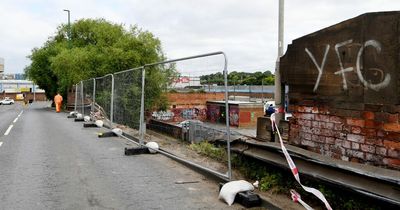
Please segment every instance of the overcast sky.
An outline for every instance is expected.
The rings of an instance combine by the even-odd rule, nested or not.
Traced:
[[[229,70],[253,71],[260,70],[273,70],[277,54],[278,0],[132,0],[0,0],[0,57],[5,58],[5,73],[22,73],[25,66],[29,65],[30,61],[25,57],[30,54],[32,48],[42,46],[49,36],[53,35],[58,25],[67,21],[67,13],[62,9],[71,9],[71,21],[83,18],[104,18],[116,23],[122,23],[127,26],[135,24],[144,29],[152,32],[161,40],[164,51],[169,59],[216,51],[224,51],[228,55],[229,63]],[[400,10],[400,0],[285,0],[285,46],[294,39],[331,25],[367,12]]]

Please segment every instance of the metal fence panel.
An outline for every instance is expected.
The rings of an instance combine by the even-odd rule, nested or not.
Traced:
[[[92,107],[94,100],[93,96],[94,86],[94,79],[90,79],[88,80],[82,81],[82,96],[83,100],[82,107],[83,105],[82,114],[85,116],[91,116]]]
[[[114,74],[114,92],[113,115],[113,121],[118,124],[122,125],[127,126],[134,129],[139,130],[140,124],[140,109],[141,97],[142,75],[142,68],[135,69],[119,72]]]
[[[82,82],[80,82],[76,84],[76,87],[75,92],[76,90],[75,96],[76,100],[75,101],[75,111],[80,112],[78,113],[83,113],[83,101],[82,86],[83,88]]]
[[[95,92],[94,115],[96,119],[100,119],[103,120],[105,126],[112,127],[111,111],[111,107],[113,91],[112,88],[113,77],[112,73],[102,77],[96,78],[95,87]]]
[[[144,107],[146,119],[141,122],[147,122],[151,117],[161,119],[171,115],[170,123],[176,123],[180,122],[186,124],[185,121],[196,120],[208,123],[212,126],[212,123],[221,123],[226,125],[226,129],[224,133],[229,135],[222,139],[226,140],[228,161],[227,171],[218,171],[218,169],[211,169],[223,176],[227,173],[230,180],[231,176],[230,149],[230,139],[229,116],[223,113],[229,113],[227,82],[227,62],[224,52],[213,53],[183,58],[145,65],[146,74],[145,87]],[[205,91],[201,80],[202,76],[210,74],[217,74],[224,78],[221,82],[224,87],[224,93],[218,97],[210,96]],[[172,105],[166,107],[168,111],[174,113],[170,115],[164,113],[163,104],[157,104],[153,99],[152,95],[157,91],[154,90],[159,90],[164,91],[163,95],[168,92],[172,93],[183,94],[176,98]],[[226,105],[222,108],[218,109],[220,119],[216,122],[210,122],[208,104],[205,103],[209,100],[215,100]],[[160,82],[153,84],[149,84],[149,82],[155,82],[154,78],[168,78],[167,83]],[[158,106],[161,109],[151,113],[148,112]],[[201,136],[196,134],[196,128],[192,136]],[[160,118],[157,112],[163,114]],[[189,129],[189,135],[194,131]],[[203,140],[207,140],[208,134]],[[155,77],[152,79],[147,79],[150,77]],[[196,139],[195,142],[201,141]],[[195,80],[191,82],[190,79]],[[185,125],[180,126],[185,127]]]
[[[140,143],[144,142],[146,123],[154,119],[161,120],[150,128],[157,130],[157,127],[165,125],[162,121],[176,120],[175,115],[179,121],[192,120],[200,120],[206,123],[220,123],[226,125],[226,130],[217,130],[202,126],[194,126],[192,137],[195,142],[211,139],[221,139],[226,141],[228,161],[227,172],[209,168],[208,170],[212,171],[220,176],[231,179],[230,140],[229,116],[223,113],[229,113],[227,77],[227,60],[223,51],[150,64],[137,68],[119,72],[99,78],[82,81],[76,86],[77,90],[75,104],[78,111],[80,104],[82,114],[102,119],[112,127],[114,123],[130,134],[140,138]],[[218,74],[224,78],[222,82],[224,93],[215,98],[208,98],[200,77],[211,73]],[[208,117],[215,113],[210,114],[206,104],[206,100],[216,100],[226,105],[218,110],[218,121],[214,121]],[[171,101],[175,104],[167,104],[167,92],[186,92],[190,95],[180,97],[188,102]],[[191,93],[204,94],[199,103],[195,102],[200,98],[189,98]],[[180,128],[173,123],[168,126]],[[188,78],[193,78],[192,82],[186,82]],[[182,136],[186,136],[187,132],[181,132]],[[172,127],[165,126],[164,130]]]

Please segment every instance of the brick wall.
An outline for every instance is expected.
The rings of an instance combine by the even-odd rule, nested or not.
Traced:
[[[383,106],[372,105],[374,106],[365,105],[363,110],[357,110],[349,108],[331,108],[327,105],[293,105],[289,107],[292,112],[294,117],[290,120],[290,136],[289,140],[291,144],[303,147],[309,150],[338,159],[355,162],[363,163],[396,169],[400,169],[400,113],[395,109],[400,110],[400,106],[394,107],[393,112],[391,113],[383,110]]]
[[[286,54],[281,58],[280,65],[282,83],[289,86],[289,105],[294,117],[290,120],[289,142],[300,147],[338,159],[368,164],[400,170],[400,126],[399,122],[400,104],[400,62],[399,57],[400,43],[399,38],[400,12],[385,12],[367,13],[323,29],[295,40],[289,45]]]
[[[257,119],[260,117],[264,116],[264,112],[262,107],[258,107],[256,108],[240,108],[239,111],[239,122],[238,127],[241,128],[255,128],[257,125]]]
[[[204,108],[206,105],[206,101],[224,100],[224,93],[169,93],[167,94],[168,100],[168,102],[170,106],[170,109],[177,108],[191,108],[197,106],[201,106],[199,107]]]

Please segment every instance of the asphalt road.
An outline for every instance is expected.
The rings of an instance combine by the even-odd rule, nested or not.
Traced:
[[[101,130],[97,128],[83,128],[82,124],[66,118],[66,113],[56,113],[44,103],[37,103],[26,107],[19,104],[8,106],[0,106],[0,209],[237,209],[242,207],[236,205],[229,207],[218,199],[218,186],[214,183],[207,180],[201,175],[159,154],[153,155],[123,156],[123,148],[127,146],[127,141],[116,137],[99,139],[96,134]],[[176,184],[175,181],[200,181],[192,184]],[[14,126],[8,131],[8,135],[4,135],[10,125]],[[15,120],[23,109],[23,114]]]

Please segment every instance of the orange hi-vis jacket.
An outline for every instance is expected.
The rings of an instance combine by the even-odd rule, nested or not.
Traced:
[[[57,104],[61,104],[63,100],[62,96],[59,94],[57,94],[54,98],[54,102]]]

